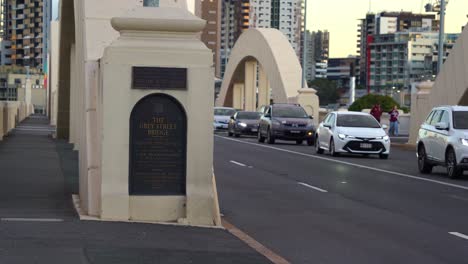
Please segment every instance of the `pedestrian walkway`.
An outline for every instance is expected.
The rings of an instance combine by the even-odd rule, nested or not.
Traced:
[[[160,225],[80,221],[73,208],[71,194],[78,192],[78,174],[77,155],[68,143],[52,139],[53,127],[49,126],[46,118],[41,116],[32,116],[23,122],[0,143],[0,264],[21,263],[74,264],[165,263],[181,264],[186,263],[269,263],[266,258],[254,251],[245,244],[224,230]]]

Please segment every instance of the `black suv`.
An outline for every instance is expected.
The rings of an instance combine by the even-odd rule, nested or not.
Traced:
[[[297,144],[302,144],[304,140],[306,141],[309,146],[314,145],[314,136],[316,128],[313,123],[313,118],[307,115],[305,111],[300,105],[292,104],[274,104],[264,108],[264,112],[260,120],[259,124],[258,141],[263,143],[266,139],[269,144],[274,144],[276,139],[296,141]]]

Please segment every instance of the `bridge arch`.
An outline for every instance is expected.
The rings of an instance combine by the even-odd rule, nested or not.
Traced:
[[[302,69],[296,54],[286,37],[278,29],[249,29],[242,34],[237,41],[230,55],[229,60],[224,76],[220,93],[216,103],[217,106],[227,106],[250,111],[254,110],[259,106],[269,104],[271,99],[277,103],[297,103],[299,90],[302,88]],[[258,85],[258,95],[257,92],[257,83]]]

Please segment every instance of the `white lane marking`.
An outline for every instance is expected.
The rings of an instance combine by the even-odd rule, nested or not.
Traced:
[[[468,236],[464,234],[457,232],[449,232],[449,234],[462,238],[468,240]]]
[[[63,219],[49,218],[2,218],[0,219],[1,221],[12,222],[61,222],[65,221]]]
[[[403,173],[396,172],[367,166],[339,160],[303,153],[284,149],[279,148],[265,145],[261,145],[256,143],[244,142],[244,141],[227,138],[215,135],[215,136],[223,139],[242,143],[259,147],[276,150],[284,152],[298,155],[312,158],[316,159],[323,160],[359,168],[367,169],[373,171],[381,172],[407,178],[438,184],[455,188],[466,190],[468,190],[468,186],[464,186],[430,179],[424,178]]]
[[[231,163],[235,164],[239,166],[245,167],[248,166],[242,163],[231,160],[230,163]]]
[[[298,184],[312,189],[316,190],[320,192],[326,193],[329,191],[313,186],[305,183],[299,182],[298,183]]]
[[[343,184],[344,184],[348,183],[345,181],[340,182]]]

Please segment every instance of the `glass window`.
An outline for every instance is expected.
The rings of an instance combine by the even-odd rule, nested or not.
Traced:
[[[237,112],[236,117],[236,119],[254,120],[256,120],[260,118],[261,114],[262,113],[254,112]]]
[[[222,108],[218,108],[214,110],[214,115],[217,116],[230,116],[234,115],[236,111],[235,109]]]
[[[468,111],[454,111],[453,114],[453,127],[456,129],[468,129]]]
[[[323,123],[324,124],[328,124],[328,120],[329,120],[332,114],[329,114],[324,118]]]
[[[349,114],[345,115],[339,115],[337,119],[337,126],[342,127],[355,127],[374,128],[379,128],[381,127],[379,123],[377,122],[375,118],[369,115],[352,115]]]
[[[308,117],[305,111],[305,110],[300,107],[275,107],[274,111],[273,112],[274,116],[278,118],[306,118]]]
[[[431,120],[429,124],[434,126],[437,122],[438,123],[441,117],[443,111],[441,110],[437,110],[433,115]]]
[[[335,124],[336,115],[335,114],[331,114],[330,119],[329,119],[327,124],[331,126],[334,126]]]
[[[448,124],[450,123],[449,114],[449,112],[447,111],[443,111],[441,118],[439,122],[444,122],[442,123]]]
[[[154,7],[159,7],[159,0],[144,0],[143,2],[143,6]]]

